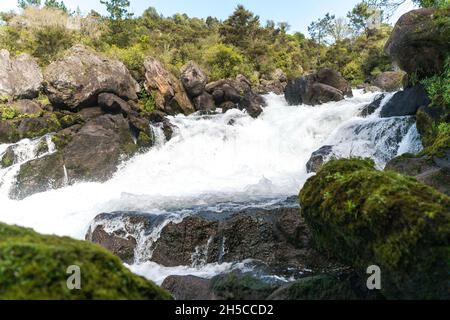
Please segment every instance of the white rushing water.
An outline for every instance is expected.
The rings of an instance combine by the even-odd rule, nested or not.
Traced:
[[[52,190],[32,196],[21,201],[12,200],[8,197],[9,189],[21,164],[35,157],[35,149],[40,140],[20,142],[13,147],[17,150],[24,146],[29,152],[11,168],[0,170],[0,221],[34,228],[37,232],[69,236],[83,240],[90,222],[97,214],[118,211],[133,211],[163,213],[199,205],[207,206],[225,202],[256,201],[297,194],[309,175],[306,171],[306,164],[312,153],[324,145],[334,145],[333,157],[366,156],[374,158],[378,167],[382,169],[386,162],[398,154],[419,151],[421,147],[413,119],[407,117],[382,119],[376,114],[364,119],[357,116],[360,110],[374,99],[376,94],[372,93],[366,94],[356,91],[354,98],[315,107],[305,106],[288,106],[282,97],[271,95],[267,96],[268,106],[257,120],[238,110],[231,110],[225,114],[206,116],[192,115],[187,117],[182,115],[170,118],[171,123],[177,127],[175,135],[167,144],[158,134],[159,144],[148,152],[137,156],[122,165],[113,178],[105,183],[80,183],[57,190]],[[132,270],[156,280],[167,274],[193,274],[191,269],[156,268],[153,263],[137,266],[131,266]],[[229,268],[233,265],[218,265],[196,272],[205,275]],[[0,145],[0,158],[7,149],[8,145]],[[51,145],[49,152],[54,152]]]

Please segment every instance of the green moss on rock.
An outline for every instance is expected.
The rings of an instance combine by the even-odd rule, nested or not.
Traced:
[[[27,229],[0,224],[0,299],[102,299],[169,299],[170,295],[153,283],[133,274],[123,266],[119,259],[103,249],[91,243],[53,236],[44,236]],[[67,268],[72,265],[78,265],[81,270],[81,290],[69,290],[66,285],[67,278],[71,275],[66,273]]]
[[[448,278],[450,267],[450,198],[412,178],[392,172],[381,172],[374,169],[370,161],[353,159],[351,160],[334,160],[325,165],[316,176],[308,180],[300,194],[301,211],[312,231],[314,242],[319,249],[330,253],[343,263],[352,266],[360,275],[365,274],[367,268],[372,265],[379,265],[382,271],[383,287],[382,292],[387,298],[402,299],[430,299],[437,298],[446,299],[450,298]]]

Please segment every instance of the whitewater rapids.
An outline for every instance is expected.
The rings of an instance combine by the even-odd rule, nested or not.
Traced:
[[[357,116],[361,109],[375,98],[376,93],[365,94],[356,90],[353,98],[314,107],[306,106],[288,106],[282,96],[266,95],[268,106],[257,120],[238,110],[231,110],[224,114],[205,116],[196,115],[171,117],[170,122],[177,127],[173,139],[166,143],[156,127],[157,145],[145,154],[141,154],[122,164],[118,171],[111,180],[105,183],[80,183],[57,190],[36,194],[21,201],[11,200],[8,196],[9,190],[22,163],[33,159],[33,151],[38,141],[23,140],[12,147],[25,149],[19,164],[6,169],[0,169],[0,221],[32,228],[41,233],[61,235],[83,239],[92,219],[99,214],[117,211],[136,211],[156,214],[170,212],[198,206],[213,207],[219,203],[256,203],[298,194],[304,183],[311,175],[306,173],[306,164],[313,152],[325,145],[334,145],[333,157],[363,156],[373,158],[380,169],[392,158],[406,152],[416,153],[421,149],[420,139],[413,118],[408,117],[381,119],[376,113],[365,119]],[[188,268],[174,270],[147,263],[148,269],[143,265],[132,266],[131,269],[158,282],[166,274],[192,274],[196,272]],[[201,275],[220,272],[231,265],[208,266],[216,271],[203,270]],[[0,145],[0,157],[5,151],[9,145]],[[50,144],[49,153],[55,152]]]

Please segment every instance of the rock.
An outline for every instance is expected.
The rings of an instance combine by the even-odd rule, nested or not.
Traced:
[[[245,273],[237,271],[226,274],[219,275],[211,279],[211,287],[216,296],[217,296],[224,300],[228,300],[243,301],[250,300],[254,301],[259,300],[264,300],[280,286],[276,284],[265,282],[251,273]]]
[[[0,293],[0,299],[11,300],[34,300],[39,299],[52,300],[163,300],[171,298],[168,292],[158,287],[154,283],[134,274],[127,269],[118,258],[107,251],[90,243],[61,237],[41,235],[29,229],[0,224],[0,270],[0,282],[2,286]],[[67,274],[68,266],[77,265],[81,267],[81,290],[70,290],[66,285],[68,277],[74,274],[74,270]]]
[[[5,121],[3,120],[1,121],[0,122],[0,143],[13,143],[18,141],[21,139],[17,128],[20,121],[18,120],[9,120]]]
[[[271,267],[325,269],[329,267],[332,263],[320,255],[311,247],[309,231],[298,214],[298,208],[258,209],[254,208],[237,213],[233,212],[218,213],[214,212],[201,212],[197,215],[190,216],[183,219],[176,215],[156,216],[147,214],[127,213],[118,213],[107,215],[110,219],[105,222],[105,215],[101,215],[95,218],[91,225],[90,232],[101,226],[101,230],[107,233],[95,238],[96,243],[108,248],[123,248],[123,235],[131,235],[140,245],[139,254],[142,263],[146,259],[168,267],[183,266],[199,266],[209,263],[236,262],[251,259],[261,261]],[[117,255],[131,259],[128,255],[132,250],[130,246],[130,250],[113,250]],[[156,230],[159,236],[155,242],[149,235],[155,234]],[[144,225],[141,220],[143,216],[149,223]],[[86,239],[94,239],[89,233]],[[117,240],[118,234],[122,239]],[[129,218],[135,216],[134,220]]]
[[[14,164],[16,156],[15,155],[13,148],[11,146],[6,149],[6,151],[1,155],[0,162],[0,168],[6,168],[11,166]]]
[[[311,105],[316,105],[326,103],[332,101],[339,101],[343,100],[345,95],[352,96],[351,88],[347,81],[337,72],[330,69],[324,69],[315,74],[309,75],[294,79],[288,81],[285,91],[285,98],[289,105],[298,105],[302,104]]]
[[[215,101],[216,105],[220,105],[224,102],[232,102],[237,104],[241,102],[242,98],[241,94],[235,86],[236,82],[235,84],[232,80],[221,80],[207,84],[206,91],[212,95]]]
[[[213,96],[206,92],[203,92],[203,93],[197,96],[193,99],[194,106],[196,111],[200,111],[207,112],[207,113],[214,112],[216,108],[215,102]]]
[[[265,79],[261,80],[261,84],[256,89],[258,94],[267,94],[272,92],[273,93],[277,95],[281,95],[284,94],[287,83],[288,82],[281,82],[278,80],[263,80]]]
[[[16,101],[12,104],[12,107],[18,111],[19,113],[27,115],[39,115],[44,112],[43,111],[40,104],[32,100],[24,99]]]
[[[199,301],[202,300],[218,300],[218,298],[210,287],[211,281],[206,279],[201,278],[194,276],[170,276],[165,279],[161,286],[164,290],[165,289],[171,293],[173,297],[177,300]]]
[[[388,299],[448,299],[450,295],[447,281],[450,265],[450,198],[432,188],[421,183],[414,179],[391,172],[375,171],[373,161],[352,159],[350,160],[335,160],[324,165],[317,175],[309,179],[300,193],[301,214],[309,226],[318,249],[335,257],[342,263],[351,266],[359,276],[366,277],[367,267],[375,264],[383,270],[381,294]]]
[[[323,69],[319,70],[316,76],[317,77],[316,81],[321,83],[332,87],[341,91],[344,96],[353,97],[352,88],[348,81],[345,80],[340,73],[332,69],[328,68]]]
[[[157,109],[170,115],[174,115],[181,113],[188,115],[195,112],[194,108],[186,93],[181,81],[177,79],[174,75],[167,71],[159,61],[151,57],[147,57],[144,62],[145,70],[145,88],[148,93],[154,96]]]
[[[122,115],[105,115],[89,120],[77,130],[64,132],[60,132],[54,140],[59,147],[57,153],[33,160],[22,165],[11,193],[11,198],[22,199],[32,194],[53,188],[57,188],[80,181],[90,181],[103,182],[111,178],[120,162],[133,154],[138,150],[138,146],[134,143],[133,136],[128,123]],[[67,177],[63,172],[66,167]]]
[[[127,102],[115,95],[110,93],[101,93],[98,97],[98,104],[102,109],[104,112],[109,113],[122,113],[125,115],[132,113],[131,107],[127,104]]]
[[[367,105],[360,111],[359,116],[363,117],[367,117],[372,114],[380,107],[382,102],[386,96],[385,94],[380,94],[375,97],[374,101]]]
[[[430,101],[424,88],[422,84],[419,84],[412,87],[407,88],[402,91],[398,92],[382,107],[380,115],[383,118],[401,116],[411,116],[415,115],[420,107],[429,105]]]
[[[320,264],[320,259],[309,246],[309,233],[298,216],[297,208],[287,209],[262,210],[258,209],[245,211],[232,215],[224,221],[217,221],[220,217],[214,218],[214,214],[208,217],[196,216],[186,218],[180,223],[170,223],[162,231],[152,256],[152,261],[168,266],[189,265],[195,265],[199,263],[231,262],[252,259],[260,260],[270,265],[288,265],[303,266],[307,265],[316,266]],[[282,222],[289,221],[291,225],[285,226]]]
[[[137,100],[137,94],[140,90],[139,84],[135,81],[128,70],[122,62],[108,58],[96,53],[84,45],[76,45],[69,50],[62,59],[56,61],[50,64],[47,68],[44,75],[46,92],[51,103],[55,106],[62,109],[75,110],[87,107],[94,106],[97,102],[99,93],[112,93],[125,100]]]
[[[242,108],[244,108],[251,117],[256,118],[263,112],[263,110],[262,106],[266,106],[266,103],[263,98],[259,95],[250,91],[250,92],[246,93],[243,98],[240,104]]]
[[[77,113],[81,118],[84,122],[86,122],[90,120],[98,117],[104,114],[104,112],[101,107],[93,107],[89,108],[85,108],[81,110]]]
[[[37,97],[42,87],[43,77],[38,64],[34,58],[27,54],[22,54],[14,58],[10,58],[10,53],[6,49],[0,50],[0,97],[12,99],[32,99]]]
[[[382,89],[384,91],[391,92],[400,90],[403,88],[404,82],[406,75],[406,73],[401,71],[390,71],[388,72],[384,72],[376,76],[374,80],[373,81],[373,85],[377,87]]]
[[[333,146],[323,146],[318,150],[314,152],[309,160],[306,165],[307,170],[307,174],[308,173],[318,172],[319,170],[332,153],[333,151]]]
[[[188,95],[192,98],[194,98],[202,94],[208,81],[208,79],[206,75],[197,64],[191,61],[185,65],[181,69],[181,81]]]
[[[410,154],[406,154],[391,160],[386,166],[385,170],[394,171],[406,175],[415,177],[419,181],[433,187],[437,190],[449,196],[450,196],[450,149],[448,149],[445,156],[441,158],[437,157],[431,157],[424,155],[420,155],[418,156]]]
[[[225,113],[230,110],[233,109],[238,108],[238,105],[235,103],[228,101],[229,102],[224,102],[219,106],[222,110],[223,113]]]
[[[381,297],[375,293],[371,292],[366,288],[361,288],[355,285],[355,283],[365,284],[366,280],[347,272],[343,274],[324,274],[306,277],[295,282],[286,284],[271,294],[267,299],[268,300],[276,301],[283,300],[313,300],[317,301],[330,300],[365,300],[380,299]]]
[[[369,86],[364,87],[364,93],[371,93],[384,91],[382,89],[376,86],[371,85],[367,85]]]
[[[329,102],[334,101],[340,101],[344,99],[344,97],[341,91],[331,86],[320,83],[314,83],[312,86],[311,91],[306,93],[306,94],[303,98],[303,102],[308,105],[318,105]]]
[[[399,67],[410,75],[415,74],[418,80],[440,73],[442,69],[447,55],[450,50],[450,44],[448,36],[448,17],[450,13],[450,9],[421,8],[423,9],[413,10],[403,15],[396,24],[385,46],[385,52]]]

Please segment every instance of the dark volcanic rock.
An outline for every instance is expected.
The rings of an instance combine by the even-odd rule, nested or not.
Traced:
[[[450,51],[450,45],[448,29],[449,25],[448,18],[450,14],[450,9],[421,8],[423,9],[413,10],[403,15],[397,22],[385,47],[385,52],[399,67],[410,75],[415,74],[418,79],[428,77],[438,73],[442,70],[446,57]]]
[[[207,300],[218,300],[218,297],[214,293],[211,287],[210,288],[211,282],[210,280],[197,277],[193,276],[170,276],[165,279],[161,286],[164,290],[165,289],[170,292],[176,300],[188,300],[192,301]]]
[[[363,108],[359,114],[359,116],[364,117],[366,117],[372,114],[380,107],[383,100],[386,96],[385,94],[380,94],[369,104]]]
[[[285,97],[288,104],[293,105],[305,104],[308,105],[316,105],[333,101],[339,101],[344,99],[344,96],[353,96],[352,91],[348,82],[337,72],[331,69],[322,69],[317,73],[289,80],[285,90]]]
[[[430,101],[424,88],[421,84],[415,85],[417,86],[407,88],[404,90],[396,93],[383,107],[380,115],[384,118],[388,117],[405,116],[410,116],[415,115],[420,107],[429,105]]]
[[[320,168],[324,163],[326,158],[328,158],[333,151],[333,146],[323,146],[312,154],[311,157],[307,163],[306,167],[307,169],[307,173],[318,172]]]
[[[67,131],[58,134],[59,150],[54,154],[33,160],[22,165],[11,193],[12,198],[21,199],[37,192],[45,191],[50,188],[58,188],[63,186],[67,183],[72,184],[78,181],[97,181],[102,182],[108,180],[116,170],[118,165],[123,158],[131,155],[137,151],[138,147],[134,142],[132,133],[128,123],[122,115],[105,115],[89,120],[85,125],[76,127],[72,131],[70,127]],[[66,167],[67,177],[63,174]]]
[[[193,101],[196,111],[211,112],[213,112],[216,108],[215,102],[213,96],[206,92],[203,92],[203,93],[197,96],[193,99]]]
[[[109,113],[119,113],[128,114],[132,112],[131,106],[125,101],[117,96],[113,94],[109,93],[101,93],[98,97],[98,105],[101,107],[104,112]]]
[[[403,88],[406,75],[406,73],[401,71],[387,71],[389,72],[384,72],[376,76],[376,77],[373,81],[373,85],[383,90],[384,91],[390,92],[400,90]]]

